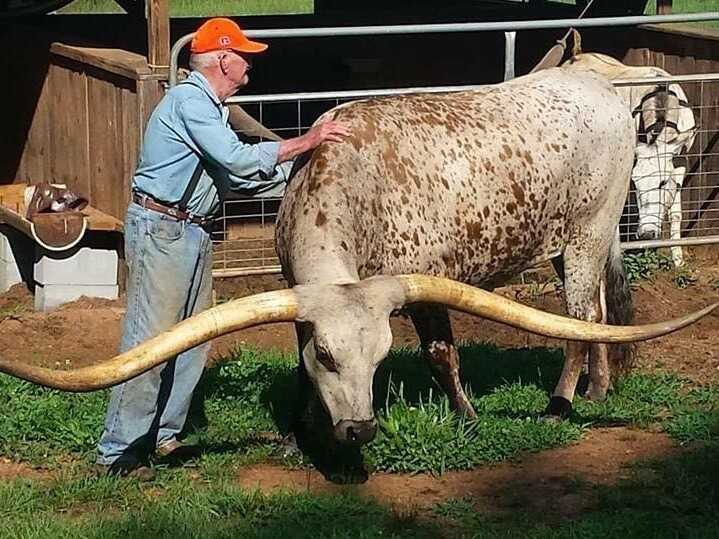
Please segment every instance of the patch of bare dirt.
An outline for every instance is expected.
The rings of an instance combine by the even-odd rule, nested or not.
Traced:
[[[3,457],[0,457],[0,481],[14,480],[19,478],[34,479],[44,478],[47,474],[24,463],[17,463]]]
[[[596,485],[612,485],[629,476],[628,467],[633,463],[674,454],[680,449],[664,434],[632,430],[625,428],[600,428],[591,430],[581,441],[566,447],[525,455],[519,460],[467,471],[449,472],[439,477],[424,474],[412,475],[376,473],[366,483],[358,485],[338,485],[328,482],[316,470],[288,470],[280,466],[260,465],[240,470],[237,480],[242,486],[264,492],[283,491],[338,494],[350,492],[407,512],[423,512],[448,499],[468,498],[482,512],[502,512],[517,509],[545,514],[558,518],[570,518],[588,510],[596,503],[591,488]]]

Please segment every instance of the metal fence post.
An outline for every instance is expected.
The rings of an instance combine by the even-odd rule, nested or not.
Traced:
[[[516,31],[510,31],[505,33],[505,67],[504,80],[506,81],[515,78],[515,64],[516,42]]]

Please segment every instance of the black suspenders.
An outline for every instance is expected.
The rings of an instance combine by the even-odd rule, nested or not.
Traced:
[[[187,210],[187,206],[199,182],[199,180],[204,169],[201,157],[197,165],[194,170],[190,180],[178,204],[178,208],[185,213]]]

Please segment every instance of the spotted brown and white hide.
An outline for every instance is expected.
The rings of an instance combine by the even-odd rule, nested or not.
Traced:
[[[339,106],[326,114],[349,126],[352,134],[344,142],[319,146],[290,183],[280,209],[276,234],[278,254],[289,284],[352,283],[375,275],[418,273],[442,276],[486,288],[496,287],[528,267],[553,258],[564,274],[568,313],[583,320],[625,322],[612,316],[610,297],[607,310],[602,308],[604,288],[621,296],[624,310],[629,306],[616,233],[631,174],[636,136],[631,114],[607,80],[595,74],[556,68],[474,91],[443,94],[409,95],[365,100]],[[299,327],[300,349],[306,369],[332,419],[337,439],[371,439],[374,432],[371,385],[376,366],[388,353],[392,338],[386,321],[393,307],[391,301],[375,312],[359,314],[356,306],[367,298],[317,298],[318,305],[335,305],[331,316],[315,316],[308,311]],[[474,413],[459,383],[458,362],[446,308],[436,305],[413,305],[409,311],[435,375],[459,411]],[[590,394],[603,397],[609,383],[607,355],[604,345],[569,343],[565,367],[550,406],[550,413],[562,414],[568,411],[586,355],[591,347]]]

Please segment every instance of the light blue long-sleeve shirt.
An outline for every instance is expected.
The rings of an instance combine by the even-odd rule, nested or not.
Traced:
[[[133,179],[132,189],[150,196],[169,205],[175,205],[180,201],[202,154],[205,170],[188,204],[188,210],[196,215],[209,216],[216,214],[220,202],[230,190],[249,196],[261,196],[265,193],[280,193],[288,175],[289,166],[277,166],[280,142],[266,142],[247,144],[239,140],[228,124],[229,111],[220,101],[203,75],[193,70],[188,78],[168,91],[151,115],[145,133],[138,166]]]

